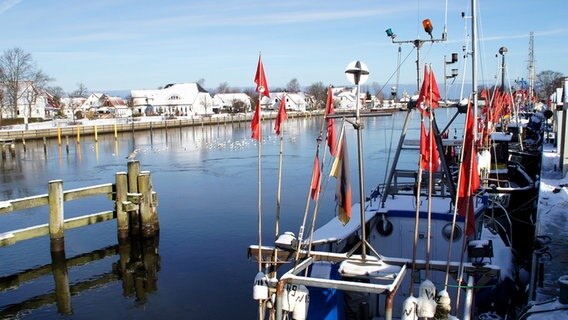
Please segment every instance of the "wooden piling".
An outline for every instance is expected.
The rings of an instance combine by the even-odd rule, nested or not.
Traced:
[[[117,216],[118,238],[123,239],[128,238],[129,234],[129,216],[128,212],[123,207],[123,205],[127,200],[128,187],[127,182],[127,172],[117,172],[116,175],[116,208]]]
[[[66,153],[69,154],[69,138],[66,134],[65,139],[66,137]]]
[[[128,161],[127,168],[128,193],[135,194],[139,192],[138,183],[138,176],[140,172],[140,162],[136,160]],[[140,215],[139,210],[134,210],[129,212],[129,221],[130,231],[131,235],[135,236],[139,235],[140,229]]]
[[[64,251],[64,209],[63,186],[63,180],[53,180],[49,182],[48,189],[49,217],[49,224],[50,244],[51,244],[50,248],[52,252],[57,252]]]
[[[47,145],[46,138],[44,135],[43,140],[43,146],[44,154],[47,155]]]
[[[6,160],[7,159],[6,146],[3,142],[2,144],[1,149],[1,154],[2,160]]]
[[[26,143],[25,138],[22,137],[22,141],[24,153],[27,151]]]
[[[15,144],[13,141],[10,145],[10,153],[13,159],[14,158],[16,157]]]
[[[98,142],[98,135],[97,126],[95,123],[94,128],[94,132],[95,142]]]
[[[151,206],[152,200],[150,178],[150,171],[142,171],[138,176],[138,186],[139,190],[142,195],[142,198],[139,205],[140,210],[141,228],[142,236],[146,238],[154,236],[155,231],[154,228],[154,220],[152,216],[152,210]]]
[[[117,125],[115,121],[114,126],[114,136],[116,142],[117,140]]]
[[[58,144],[60,147],[61,145],[61,128],[59,127],[57,127]]]
[[[61,251],[57,252],[51,252],[52,264],[52,272],[54,280],[55,286],[55,290],[56,304],[59,314],[64,315],[69,315],[73,314],[73,311],[71,301],[71,294],[68,271],[66,258],[65,251]]]
[[[77,135],[77,143],[80,144],[80,125],[77,125],[76,129]]]

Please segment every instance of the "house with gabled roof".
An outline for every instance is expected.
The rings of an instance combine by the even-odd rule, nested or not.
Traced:
[[[212,99],[208,91],[206,90],[197,83],[182,83],[180,84],[167,84],[164,88],[155,90],[131,90],[131,97],[134,111],[146,115],[153,115],[157,114],[161,115],[180,116],[209,115],[213,113],[212,108]]]
[[[310,99],[302,93],[271,92],[269,97],[263,97],[261,101],[261,105],[263,109],[270,110],[278,110],[280,103],[281,99],[285,99],[286,106],[286,110],[293,111],[299,111],[301,112],[306,111]]]
[[[2,101],[2,107],[0,110],[2,118],[25,118],[23,119],[36,118],[45,119],[51,116],[49,109],[48,97],[44,91],[36,88],[33,81],[20,81],[18,84],[17,100],[15,104],[9,101],[9,95],[5,87],[0,87],[3,92],[2,97],[5,101]]]
[[[236,104],[244,104],[244,112],[251,111],[251,104],[252,106],[251,98],[247,94],[243,93],[219,93],[214,95],[213,100],[213,111],[217,113],[222,112],[229,112],[233,110]]]

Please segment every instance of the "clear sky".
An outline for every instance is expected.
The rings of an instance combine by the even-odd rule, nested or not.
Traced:
[[[206,88],[214,89],[224,81],[231,87],[252,87],[259,51],[262,55],[269,87],[283,87],[295,77],[303,87],[319,81],[338,86],[349,84],[343,74],[349,61],[360,60],[366,63],[370,72],[369,81],[389,86],[396,85],[397,45],[392,44],[384,32],[389,27],[398,35],[397,40],[425,39],[430,37],[422,31],[421,20],[430,18],[434,26],[433,36],[439,38],[443,30],[445,0],[300,0],[275,1],[269,0],[213,0],[209,1],[173,0],[103,0],[87,1],[65,0],[50,1],[30,0],[0,0],[0,51],[18,47],[31,54],[38,67],[56,80],[51,85],[62,87],[67,92],[75,90],[80,82],[92,91],[143,89],[154,89],[169,83],[194,82],[203,78]],[[536,71],[553,70],[568,76],[568,28],[567,22],[568,0],[479,0],[480,67],[480,81],[493,82],[498,69],[495,55],[501,46],[507,46],[507,73],[511,81],[528,75],[529,32],[534,32]],[[447,17],[448,41],[442,44],[425,44],[421,50],[421,59],[433,65],[439,84],[443,83],[444,66],[443,57],[454,52],[460,52],[460,64],[446,68],[459,68],[461,82],[463,54],[462,50],[471,22],[461,17],[462,10],[470,15],[470,0],[449,0]],[[402,45],[401,60],[408,56],[401,70],[399,84],[413,84],[416,78],[416,54],[411,45]]]

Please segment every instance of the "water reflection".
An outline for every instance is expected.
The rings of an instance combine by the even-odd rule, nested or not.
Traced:
[[[35,282],[51,273],[53,275],[55,291],[30,297],[20,302],[7,305],[0,308],[0,318],[11,318],[45,306],[55,304],[57,308],[57,312],[62,315],[73,315],[72,297],[78,295],[87,290],[103,286],[116,281],[122,281],[123,297],[133,297],[138,306],[143,306],[147,300],[147,295],[157,291],[157,275],[160,270],[160,257],[158,253],[159,243],[159,236],[148,239],[134,238],[127,240],[121,240],[118,245],[115,245],[83,254],[67,259],[64,251],[57,253],[51,252],[51,264],[45,265],[0,278],[0,292],[17,289],[25,284]],[[69,279],[69,269],[80,267],[84,268],[90,264],[118,255],[118,260],[112,264],[111,270],[102,274],[96,274],[82,281],[71,283]]]

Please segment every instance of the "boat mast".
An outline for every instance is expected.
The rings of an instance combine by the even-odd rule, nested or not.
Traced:
[[[477,73],[477,65],[478,61],[477,50],[477,28],[476,15],[477,0],[471,0],[472,10],[472,65],[472,100],[473,104],[474,128],[474,136],[477,141],[477,122],[478,112]]]
[[[535,71],[534,50],[534,32],[530,32],[529,49],[529,63],[528,67],[529,75],[529,85],[528,100],[528,104],[529,106],[533,104],[533,93],[535,78]]]

